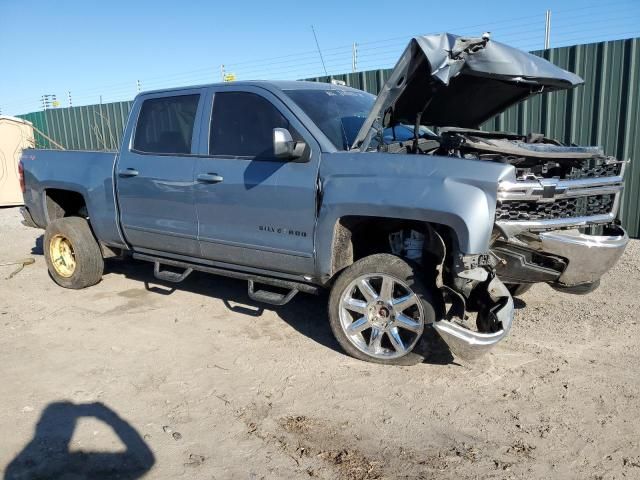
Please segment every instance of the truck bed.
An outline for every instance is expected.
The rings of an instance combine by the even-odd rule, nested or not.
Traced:
[[[26,188],[24,196],[26,205],[35,223],[44,228],[50,220],[47,204],[46,191],[58,189],[76,192],[85,198],[92,227],[103,243],[113,246],[122,246],[123,242],[118,226],[113,179],[115,162],[117,154],[113,152],[50,150],[39,149],[25,149],[22,154],[21,160],[23,164]]]

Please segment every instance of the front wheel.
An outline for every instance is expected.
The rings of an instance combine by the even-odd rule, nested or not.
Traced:
[[[78,217],[66,217],[50,222],[46,229],[44,237],[44,252],[47,265],[51,276],[56,283],[63,287],[73,289],[81,289],[98,283],[102,277],[104,266],[104,262],[101,250],[86,219]]]
[[[332,330],[341,347],[350,355],[361,360],[377,363],[403,365],[415,364],[424,361],[424,355],[415,351],[423,334],[425,327],[436,320],[435,308],[430,289],[423,284],[419,270],[399,257],[388,254],[375,254],[359,260],[343,271],[332,287],[329,302],[329,319]]]

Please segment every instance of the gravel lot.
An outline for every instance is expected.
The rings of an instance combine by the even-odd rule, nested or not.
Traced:
[[[0,263],[32,256],[36,262],[8,280],[15,267],[0,267],[0,374],[0,463],[7,478],[29,478],[34,471],[46,478],[67,470],[66,478],[259,479],[311,478],[334,479],[401,478],[411,479],[470,478],[640,478],[640,357],[638,313],[640,306],[640,242],[633,241],[616,269],[603,279],[601,288],[587,297],[560,294],[545,286],[537,286],[520,300],[511,336],[491,353],[475,363],[465,363],[436,351],[425,364],[412,367],[384,367],[353,360],[338,351],[325,318],[326,297],[300,296],[281,309],[257,306],[249,301],[244,282],[197,274],[174,290],[155,281],[149,263],[110,261],[102,283],[83,291],[60,289],[49,279],[42,254],[41,231],[20,226],[18,209],[0,209]]]

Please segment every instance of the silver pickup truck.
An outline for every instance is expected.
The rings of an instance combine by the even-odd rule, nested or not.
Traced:
[[[316,293],[329,288],[328,319],[338,342],[350,356],[373,362],[403,364],[421,361],[426,353],[419,342],[426,329],[435,329],[455,354],[473,359],[506,337],[513,320],[513,298],[540,281],[566,293],[585,294],[597,287],[601,276],[617,262],[629,239],[616,220],[625,164],[595,147],[568,146],[538,134],[521,135],[477,130],[484,121],[532,95],[577,87],[583,80],[545,60],[483,37],[467,38],[446,34],[414,38],[409,44],[378,97],[348,87],[308,82],[236,82],[142,93],[135,99],[118,153],[25,150],[22,157],[25,224],[45,229],[44,252],[51,277],[62,287],[80,289],[100,282],[106,257],[127,256],[153,263],[157,279],[179,283],[195,270],[247,280],[250,298],[281,306],[299,292]]]

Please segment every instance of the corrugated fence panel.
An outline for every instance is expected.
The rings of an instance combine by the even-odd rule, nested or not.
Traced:
[[[18,116],[33,123],[35,127],[56,142],[71,150],[117,150],[120,142],[132,102],[117,102],[111,103],[74,107],[50,109]],[[40,148],[57,148],[42,135],[36,132],[36,145]]]
[[[626,185],[622,207],[622,220],[635,237],[640,236],[640,137],[638,133],[640,126],[640,92],[638,87],[640,80],[640,39],[635,39],[626,43],[626,56],[623,80],[624,78],[623,101],[625,108],[622,127],[618,133],[620,140],[620,158],[632,160],[627,174]]]
[[[555,92],[536,96],[506,111],[483,125],[482,129],[508,131],[522,133],[538,132],[567,143],[602,146],[606,153],[622,159],[634,159],[636,163],[640,162],[640,139],[637,134],[640,118],[640,38],[567,47],[531,52],[583,77],[585,84],[569,92]],[[118,148],[132,102],[119,102],[107,104],[55,109],[21,115],[54,140],[69,149],[114,150]],[[640,165],[632,164],[627,168],[626,187],[620,213],[621,220],[633,237],[640,237]],[[377,94],[392,71],[387,69],[311,78],[307,80],[323,82],[339,80],[353,87]],[[36,144],[42,148],[55,148],[46,138],[36,132]]]

